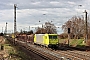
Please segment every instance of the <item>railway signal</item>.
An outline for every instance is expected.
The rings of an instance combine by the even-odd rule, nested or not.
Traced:
[[[68,46],[69,48],[69,44],[70,36],[70,28],[68,28]]]
[[[87,23],[87,11],[85,10],[84,14],[85,12],[85,43],[86,43],[88,38],[88,34]]]
[[[68,34],[70,34],[70,28],[68,28]]]

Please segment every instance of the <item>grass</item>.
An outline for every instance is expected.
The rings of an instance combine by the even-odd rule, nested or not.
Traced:
[[[70,45],[75,45],[73,44],[80,45],[83,43],[83,39],[71,39],[71,41]]]
[[[84,39],[70,39],[69,42],[70,46],[78,47],[82,47],[86,45],[83,43]],[[63,43],[67,40],[69,39],[59,39],[59,43]]]
[[[59,43],[63,43],[68,39],[59,39]]]
[[[5,52],[10,56],[6,57],[10,59],[8,60],[32,60],[32,58],[24,53],[21,49],[20,51],[20,48],[16,46],[11,45],[6,39],[6,42],[4,44],[4,48]]]
[[[75,45],[77,41],[76,39],[74,40],[75,39],[70,39],[70,45]]]

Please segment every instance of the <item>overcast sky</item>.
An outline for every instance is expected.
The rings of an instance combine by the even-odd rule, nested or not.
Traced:
[[[58,26],[60,27],[68,20],[72,17],[74,16],[78,16],[76,15],[81,16],[85,14],[83,13],[86,9],[88,13],[89,16],[90,14],[90,0],[0,0],[0,32],[2,32],[2,26],[3,28],[3,32],[5,29],[5,25],[7,21],[8,25],[7,23],[8,29],[7,27],[8,32],[12,32],[14,28],[14,4],[17,4],[17,17],[16,22],[17,20],[17,30],[20,31],[20,29],[27,30],[29,30],[29,27],[30,26],[31,28],[30,29],[34,29],[32,30],[36,29],[31,27],[35,26],[36,24],[36,27],[41,25],[45,23],[45,22],[49,22],[53,21],[52,23],[56,25],[54,26]],[[58,34],[63,32],[61,28],[57,28]],[[80,6],[81,5],[83,6]]]

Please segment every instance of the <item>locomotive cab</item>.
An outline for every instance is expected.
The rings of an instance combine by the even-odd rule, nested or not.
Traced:
[[[49,40],[49,44],[48,47],[53,47],[51,48],[58,47],[58,40],[57,35],[53,34],[49,35],[48,36]]]

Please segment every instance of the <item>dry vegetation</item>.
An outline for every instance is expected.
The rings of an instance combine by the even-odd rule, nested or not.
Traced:
[[[86,43],[87,46],[90,46],[90,39],[88,39]]]

